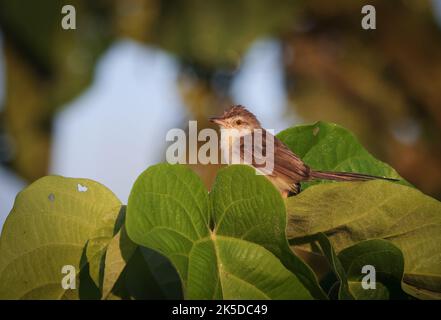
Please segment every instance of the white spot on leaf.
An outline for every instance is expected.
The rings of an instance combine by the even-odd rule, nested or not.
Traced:
[[[79,192],[85,192],[89,189],[87,187],[82,185],[78,183],[77,187]]]

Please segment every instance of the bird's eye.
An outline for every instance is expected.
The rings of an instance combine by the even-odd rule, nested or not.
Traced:
[[[235,121],[236,123],[236,125],[241,125],[242,123],[243,122],[239,119]]]

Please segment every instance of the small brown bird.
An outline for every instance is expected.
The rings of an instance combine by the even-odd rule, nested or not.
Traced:
[[[253,152],[248,159],[252,159],[251,163],[245,163],[251,165],[257,170],[262,172],[278,189],[284,198],[300,193],[300,182],[315,180],[358,181],[365,181],[375,179],[381,179],[393,181],[398,181],[394,179],[357,173],[316,171],[309,167],[281,141],[262,128],[260,123],[255,116],[243,106],[237,105],[224,112],[222,116],[210,118],[210,121],[219,125],[222,130],[231,131],[235,132],[232,134],[227,134],[225,139],[222,135],[221,143],[221,147],[223,154],[227,149],[231,149],[235,142],[240,146],[239,153],[242,161],[246,158],[247,152]],[[272,166],[273,170],[269,173],[262,170],[263,166],[261,159],[256,159],[256,154],[266,154],[266,147],[267,135],[274,141],[273,147],[274,153]],[[252,135],[253,142],[256,129],[260,129],[261,135],[261,152],[256,153],[255,151],[258,146],[254,146],[250,149],[243,146],[247,135]]]

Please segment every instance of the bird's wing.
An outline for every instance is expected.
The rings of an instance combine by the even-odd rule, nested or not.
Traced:
[[[308,180],[309,176],[310,168],[284,144],[278,139],[270,133],[262,129],[261,142],[257,138],[258,143],[252,143],[251,147],[245,145],[246,136],[242,137],[240,141],[240,150],[241,160],[251,159],[254,167],[272,176],[276,176],[289,181],[293,184],[303,181]],[[265,150],[270,149],[270,145],[267,149],[267,138],[274,141],[273,147],[274,153],[274,158],[270,157]],[[264,169],[267,165],[267,161],[273,161],[272,172],[265,172]],[[250,134],[252,137],[252,142],[256,141],[256,132],[254,131]]]

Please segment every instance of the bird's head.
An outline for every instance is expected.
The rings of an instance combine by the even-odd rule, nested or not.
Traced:
[[[221,116],[217,117],[210,118],[210,121],[218,125],[223,129],[236,129],[240,131],[245,130],[249,130],[260,129],[261,127],[260,123],[257,119],[254,114],[249,111],[243,106],[239,105],[235,105],[229,109],[224,112]]]

